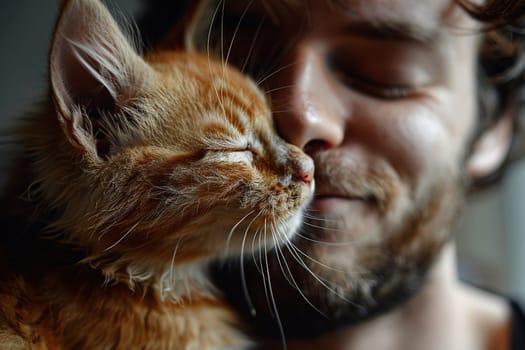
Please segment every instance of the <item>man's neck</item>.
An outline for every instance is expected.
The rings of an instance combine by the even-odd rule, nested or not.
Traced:
[[[289,350],[299,349],[303,350],[310,349],[359,350],[364,349],[401,350],[432,350],[436,349],[461,350],[478,350],[482,349],[499,350],[508,349],[508,327],[509,311],[504,300],[466,286],[459,282],[456,275],[455,247],[451,242],[444,250],[429,275],[428,281],[419,294],[410,301],[389,313],[359,325],[340,330],[306,342],[292,342],[287,345]]]

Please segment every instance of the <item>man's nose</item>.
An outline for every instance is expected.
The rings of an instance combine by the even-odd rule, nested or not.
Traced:
[[[305,44],[296,46],[295,50],[284,63],[290,67],[274,81],[272,89],[276,92],[272,94],[275,123],[280,134],[286,141],[303,149],[307,152],[313,151],[318,148],[332,148],[338,146],[344,139],[344,117],[350,112],[345,110],[339,87],[329,68],[326,64],[322,50],[311,45]],[[282,89],[275,85],[281,85]]]

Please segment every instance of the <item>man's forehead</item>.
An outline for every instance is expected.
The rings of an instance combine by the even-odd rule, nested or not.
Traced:
[[[348,11],[357,15],[362,15],[367,17],[380,16],[385,16],[389,17],[393,16],[402,17],[410,16],[431,15],[438,17],[456,3],[452,0],[321,0],[321,2],[332,4],[332,6]]]
[[[369,27],[405,30],[423,38],[444,27],[454,27],[458,29],[473,29],[472,23],[465,23],[466,15],[454,0],[255,0],[251,2],[244,2],[231,0],[225,2],[229,8],[241,13],[245,11],[249,12],[269,12],[272,16],[281,15],[286,17],[291,16],[295,18],[302,16],[310,17],[315,23],[316,20],[323,21],[328,15],[331,21],[336,17],[345,19],[353,27],[365,27],[368,23]]]
[[[450,9],[454,2],[447,0],[330,0],[334,5],[351,16],[363,18],[372,20],[377,19],[381,20],[386,19],[396,20],[400,19],[418,22],[439,21]]]
[[[401,33],[405,33],[411,37],[424,39],[434,37],[440,29],[453,23],[458,24],[458,22],[453,14],[457,12],[458,8],[455,2],[450,0],[332,0],[334,7],[345,13],[347,19],[351,26],[382,29],[386,33],[391,32],[394,36],[396,32]]]
[[[366,21],[372,23],[390,23],[394,24],[399,23],[405,23],[412,24],[415,28],[428,29],[440,29],[443,25],[458,24],[457,14],[460,10],[456,2],[452,0],[331,0],[337,8],[346,12],[350,20]]]

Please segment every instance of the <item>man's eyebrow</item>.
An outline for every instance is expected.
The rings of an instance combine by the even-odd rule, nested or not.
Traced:
[[[387,19],[380,19],[376,18],[370,19],[359,18],[349,15],[351,17],[349,22],[345,27],[345,33],[352,34],[379,40],[402,40],[426,43],[430,43],[436,40],[439,35],[439,30],[429,25],[425,25],[415,22]]]
[[[346,30],[347,32],[361,35],[380,40],[409,40],[427,43],[436,39],[439,35],[439,25],[431,20],[422,22],[421,17],[415,16],[409,16],[402,11],[399,13],[381,7],[374,11],[359,11],[365,2],[366,6],[378,7],[377,2],[368,2],[364,0],[352,2],[350,7],[344,0],[326,0],[334,10],[347,18],[348,22]]]

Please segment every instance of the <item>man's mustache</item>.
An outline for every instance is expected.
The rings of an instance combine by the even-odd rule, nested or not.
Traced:
[[[325,151],[320,151],[312,155],[315,164],[316,198],[329,197],[338,197],[366,201],[377,206],[383,212],[388,210],[397,196],[402,185],[399,177],[392,167],[385,162],[372,162],[365,164],[359,160],[353,159],[343,152]]]

